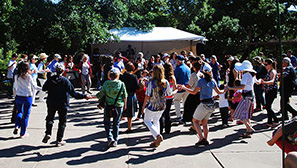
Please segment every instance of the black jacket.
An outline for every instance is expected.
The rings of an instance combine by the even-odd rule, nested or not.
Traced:
[[[81,94],[75,91],[73,86],[70,81],[66,78],[62,76],[58,76],[56,75],[47,79],[47,80],[43,86],[42,90],[44,91],[48,91],[47,104],[47,106],[53,106],[59,108],[68,108],[69,106],[69,94],[73,97],[77,99],[87,98],[85,94]]]

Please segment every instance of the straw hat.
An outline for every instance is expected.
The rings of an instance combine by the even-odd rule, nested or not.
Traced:
[[[45,54],[47,53],[41,53],[40,56],[41,59],[47,58],[49,56]]]
[[[243,71],[252,72],[256,73],[256,71],[254,70],[252,65],[250,61],[246,60],[241,63],[239,62],[235,64],[235,69],[239,71]]]

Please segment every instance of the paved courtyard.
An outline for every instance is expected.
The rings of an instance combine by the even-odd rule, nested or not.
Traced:
[[[193,145],[198,140],[197,135],[193,134],[188,131],[188,126],[180,125],[174,125],[170,134],[165,134],[163,143],[156,149],[149,147],[152,137],[149,131],[141,121],[133,121],[133,133],[128,134],[120,133],[119,138],[119,145],[115,148],[106,149],[106,141],[103,123],[103,111],[97,109],[97,100],[77,100],[71,99],[71,107],[68,114],[68,121],[65,133],[66,146],[60,147],[55,147],[53,143],[55,139],[58,120],[54,123],[53,136],[47,145],[41,142],[45,129],[46,103],[38,103],[38,106],[32,108],[27,131],[31,136],[21,139],[11,133],[15,125],[10,123],[12,104],[12,99],[0,98],[0,168],[15,168],[19,167],[26,168],[94,167],[118,168],[131,167],[163,167],[161,168],[184,167],[219,168],[223,167],[230,168],[248,168],[252,167],[259,168],[279,168],[282,164],[282,151],[276,146],[271,147],[266,144],[271,135],[273,130],[263,128],[262,124],[266,122],[266,111],[258,112],[254,114],[252,124],[257,131],[250,139],[238,139],[239,134],[245,132],[244,125],[238,125],[234,122],[230,123],[230,127],[222,129],[220,115],[217,108],[209,123],[210,132],[209,137],[210,145],[204,148],[198,148]],[[127,127],[127,121],[121,121],[121,126],[120,131],[125,131]],[[279,97],[274,103],[274,110],[279,111]],[[297,97],[294,96],[290,103],[296,108]],[[172,106],[172,118],[175,119],[174,110],[174,106]],[[93,95],[97,92],[93,90]]]

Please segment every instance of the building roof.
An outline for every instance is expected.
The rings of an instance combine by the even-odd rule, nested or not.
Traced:
[[[111,33],[117,35],[121,41],[140,41],[144,42],[155,41],[174,41],[187,40],[200,41],[205,42],[203,41],[208,41],[205,37],[198,35],[197,35],[171,27],[154,27],[151,31],[145,32],[138,30],[134,27],[124,27],[121,29],[113,29],[112,28]]]

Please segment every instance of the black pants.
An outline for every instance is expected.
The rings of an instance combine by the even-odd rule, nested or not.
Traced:
[[[286,120],[290,119],[288,117],[288,110],[293,116],[293,117],[297,116],[297,111],[294,109],[293,108],[290,104],[289,97],[290,99],[291,94],[293,91],[293,90],[291,91],[284,91],[284,100],[285,106],[284,104],[285,110],[284,108],[285,114],[284,113],[285,120]],[[282,100],[281,101],[282,103]]]
[[[266,103],[265,104],[265,100],[263,94],[264,90],[263,92],[263,84],[257,85],[255,83],[254,87],[254,91],[256,100],[256,108],[261,108],[261,103],[264,107]]]
[[[17,109],[15,101],[13,101],[14,104],[12,112],[11,123],[15,123],[17,114]]]
[[[63,108],[60,108],[48,106],[48,113],[46,119],[46,129],[45,134],[47,135],[51,135],[52,133],[52,129],[54,121],[54,118],[57,111],[58,111],[59,119],[58,129],[57,136],[57,141],[60,142],[61,142],[64,135],[64,131],[66,126],[67,114],[67,109]]]
[[[7,94],[8,98],[11,98],[13,93],[13,86],[14,80],[12,78],[8,78],[8,79],[10,83],[10,85],[9,85]]]
[[[222,124],[225,125],[226,124],[227,126],[228,122],[228,116],[229,108],[227,107],[221,107],[223,108],[219,108],[222,120]]]
[[[139,109],[138,112],[139,110],[137,117],[138,118],[144,118],[144,116],[142,114],[143,102],[138,102]]]
[[[272,124],[272,120],[274,120],[275,123],[279,122],[279,121],[274,112],[272,109],[272,104],[275,99],[277,95],[277,89],[272,89],[274,90],[271,90],[266,93],[265,92],[266,107],[268,120],[267,122],[268,124]]]
[[[169,134],[171,130],[171,123],[170,114],[170,110],[172,103],[173,99],[167,99],[166,102],[166,107],[162,115],[162,116],[159,121],[160,121],[160,133],[163,133],[164,123],[165,121],[165,133]]]

